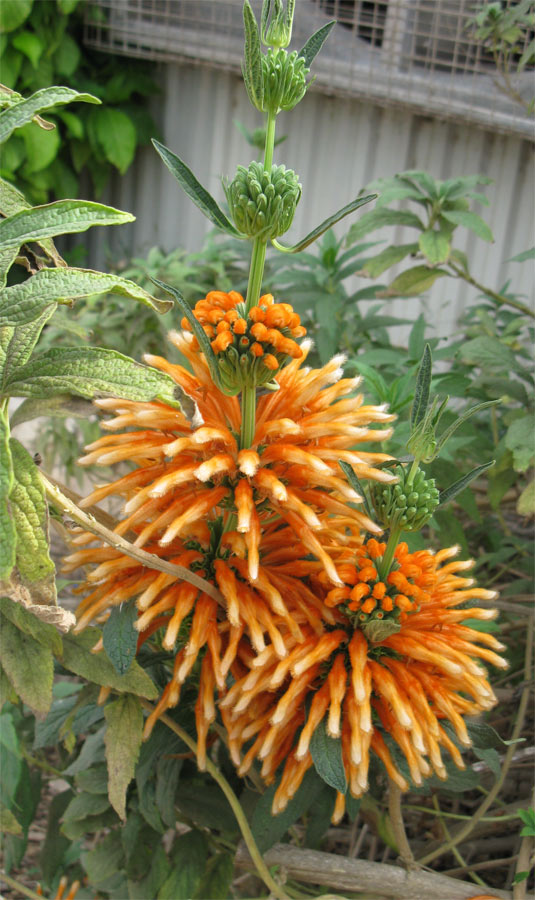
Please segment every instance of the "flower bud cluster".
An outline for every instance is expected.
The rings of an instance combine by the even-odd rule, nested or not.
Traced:
[[[291,225],[301,194],[301,186],[295,173],[284,166],[273,165],[270,172],[265,171],[262,162],[251,162],[248,168],[239,165],[235,178],[225,189],[230,212],[237,229],[243,234],[252,238],[262,238],[266,241],[271,240],[285,233]]]
[[[426,479],[423,471],[418,468],[411,481],[409,481],[409,471],[402,466],[398,466],[394,471],[399,480],[397,484],[387,485],[376,483],[372,486],[371,495],[375,511],[380,522],[386,527],[401,526],[403,530],[409,532],[418,531],[428,522],[439,503],[439,492],[435,485],[435,479]]]
[[[281,110],[289,111],[295,107],[303,97],[307,89],[306,77],[310,70],[306,65],[305,60],[294,51],[290,53],[280,48],[273,50],[268,50],[267,54],[262,56],[262,70],[263,98],[262,111],[276,114]]]
[[[303,352],[295,340],[306,335],[306,330],[300,323],[300,318],[291,305],[284,303],[275,303],[272,294],[263,295],[247,315],[243,296],[233,291],[228,293],[213,291],[197,303],[193,311],[196,318],[211,341],[211,346],[217,358],[217,362],[224,389],[230,393],[236,393],[246,387],[262,386],[271,381],[278,370],[292,358],[299,359]],[[185,317],[180,324],[185,330],[192,331],[188,321]]]

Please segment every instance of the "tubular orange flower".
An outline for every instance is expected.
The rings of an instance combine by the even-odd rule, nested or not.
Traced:
[[[323,718],[330,737],[341,737],[341,753],[350,793],[357,798],[367,789],[370,751],[380,759],[389,775],[403,791],[408,788],[408,777],[417,785],[433,771],[441,778],[447,777],[441,751],[448,751],[456,765],[463,768],[462,756],[443,724],[449,723],[461,745],[470,746],[470,739],[463,718],[493,707],[495,699],[480,660],[502,668],[508,665],[496,652],[504,648],[493,636],[462,624],[464,620],[493,618],[496,610],[464,606],[467,600],[495,598],[495,593],[473,586],[473,581],[460,575],[471,563],[450,560],[458,551],[457,547],[434,554],[427,550],[409,553],[406,543],[397,545],[393,571],[383,582],[377,572],[386,546],[373,539],[353,550],[354,562],[347,562],[347,550],[338,551],[345,561],[337,566],[346,581],[347,591],[325,587],[323,593],[336,619],[316,634],[307,626],[303,627],[304,643],[299,643],[285,630],[288,654],[282,661],[267,651],[248,662],[243,639],[238,655],[247,668],[233,670],[236,681],[220,704],[232,739],[231,752],[243,775],[257,756],[262,762],[262,775],[272,781],[276,768],[274,759],[281,744],[291,747],[273,803],[273,812],[281,811],[297,789],[312,760],[309,741]],[[321,593],[326,574],[320,571],[308,576],[316,594]],[[253,733],[258,738],[241,761],[240,749]],[[334,817],[337,822],[344,812],[343,795],[337,795]],[[401,771],[393,749],[406,760]],[[308,696],[313,698],[307,713],[301,713]],[[354,600],[355,586],[363,589]],[[400,601],[399,584],[406,592]]]

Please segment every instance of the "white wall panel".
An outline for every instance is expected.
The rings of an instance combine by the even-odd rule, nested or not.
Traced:
[[[533,269],[506,262],[507,258],[533,245],[533,146],[527,141],[469,126],[411,114],[406,111],[375,106],[356,100],[328,96],[312,90],[293,113],[279,116],[278,134],[289,134],[288,140],[275,149],[275,160],[297,170],[305,190],[289,236],[300,236],[359,192],[370,180],[412,168],[422,168],[439,178],[479,173],[488,175],[496,182],[486,190],[492,206],[480,210],[496,235],[496,243],[490,246],[463,229],[457,231],[456,246],[468,253],[475,278],[497,289],[510,277],[514,288],[529,296],[533,291]],[[219,201],[225,200],[220,180],[221,174],[232,176],[238,163],[247,164],[255,154],[231,122],[236,117],[252,129],[260,124],[260,116],[249,105],[242,83],[234,74],[183,64],[168,63],[161,67],[162,94],[153,107],[165,144],[185,160]],[[156,244],[168,251],[179,246],[197,250],[209,225],[183,193],[151,148],[144,148],[126,177],[117,177],[107,192],[106,200],[137,215],[137,222],[119,229],[90,231],[91,264],[105,265],[110,246],[116,259],[128,252],[143,253]],[[477,292],[462,282],[441,278],[424,299],[395,300],[387,307],[394,315],[415,314],[424,308],[438,335],[451,335],[461,311]],[[409,242],[415,231],[396,229],[396,240]]]

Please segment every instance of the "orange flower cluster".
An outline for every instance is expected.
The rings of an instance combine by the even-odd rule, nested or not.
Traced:
[[[457,574],[472,566],[471,562],[447,561],[459,551],[456,547],[438,552],[421,551],[410,554],[405,543],[398,546],[395,558],[400,567],[390,574],[400,574],[412,604],[385,608],[382,602],[401,579],[375,580],[375,589],[382,585],[374,610],[383,620],[390,616],[397,630],[381,639],[373,640],[356,624],[347,600],[358,584],[358,574],[373,569],[384,547],[372,539],[356,551],[356,564],[344,562],[336,567],[348,582],[342,590],[329,591],[325,599],[338,591],[335,625],[326,624],[321,637],[306,628],[303,642],[286,633],[288,654],[280,660],[271,647],[255,657],[242,641],[232,670],[235,682],[220,703],[231,752],[240,774],[245,775],[256,757],[262,762],[261,773],[268,783],[274,780],[276,769],[284,762],[283,774],[274,798],[273,813],[281,811],[296,792],[307,769],[313,764],[310,746],[312,736],[323,720],[329,737],[341,739],[342,760],[351,794],[357,798],[367,789],[370,751],[380,759],[391,779],[403,790],[408,789],[408,775],[416,786],[433,771],[441,778],[447,778],[440,748],[447,751],[457,766],[464,767],[460,752],[443,725],[449,721],[461,745],[471,746],[463,717],[490,708],[496,701],[479,658],[502,668],[508,664],[494,651],[504,648],[491,634],[462,625],[464,619],[487,619],[495,616],[495,610],[463,607],[467,600],[493,598],[495,593],[472,586],[473,581]],[[344,794],[337,795],[334,817],[339,821],[345,810]],[[254,741],[242,759],[240,749],[254,737]],[[310,579],[317,589],[324,579],[321,574]],[[404,761],[403,771],[393,755],[393,748]],[[348,557],[347,548],[339,555]]]
[[[300,318],[289,303],[275,303],[272,294],[263,295],[255,306],[246,314],[244,298],[235,291],[228,292],[212,291],[203,299],[197,302],[193,311],[196,318],[211,341],[212,350],[217,354],[225,353],[231,345],[240,355],[246,353],[273,372],[279,369],[281,362],[287,357],[298,359],[302,356],[302,352],[295,340],[303,337],[307,331],[300,323]],[[181,323],[183,330],[192,331],[191,326],[187,319],[183,318]],[[195,340],[192,346],[199,349]]]
[[[68,880],[65,876],[60,879],[57,891],[54,897],[54,900],[74,900],[80,887],[80,881],[74,881],[66,894],[65,892],[68,887]],[[36,892],[39,896],[43,896],[42,889],[39,884]]]

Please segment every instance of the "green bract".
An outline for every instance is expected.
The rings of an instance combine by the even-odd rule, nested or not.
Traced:
[[[283,48],[273,50],[268,50],[267,54],[262,56],[263,102],[261,110],[265,112],[269,111],[275,114],[282,110],[292,110],[303,97],[307,90],[306,76],[310,71],[303,58],[295,51],[289,54]]]
[[[272,240],[286,232],[292,223],[296,207],[301,195],[301,186],[295,173],[284,166],[273,165],[270,172],[265,171],[261,162],[251,162],[248,168],[239,165],[235,178],[225,189],[227,200],[232,218],[238,230],[248,237],[261,237],[264,241]]]
[[[439,504],[439,492],[435,485],[435,479],[426,479],[423,471],[418,468],[411,481],[409,472],[402,466],[397,466],[393,471],[398,476],[399,482],[393,485],[375,482],[371,490],[371,497],[376,514],[380,522],[386,527],[399,527],[408,532],[420,530],[432,516],[433,512]]]

